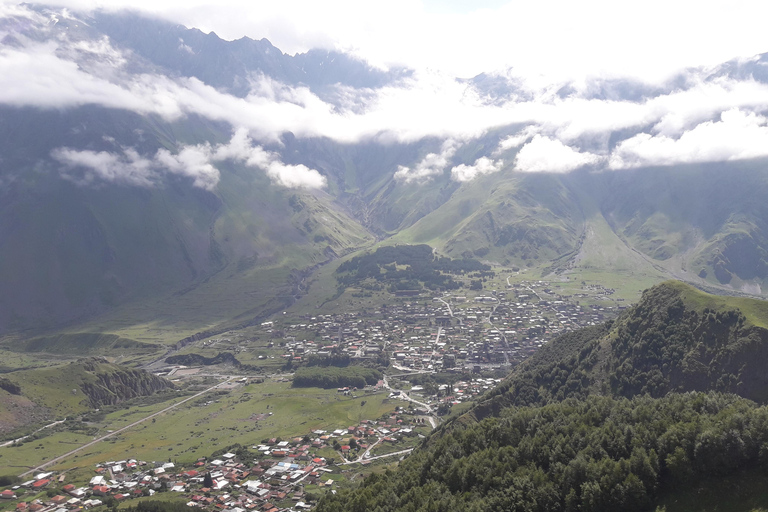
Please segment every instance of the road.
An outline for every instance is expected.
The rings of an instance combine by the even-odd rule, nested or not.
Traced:
[[[340,465],[371,461],[383,458],[388,457],[407,454],[413,452],[413,447],[408,449],[391,453],[368,458],[363,460],[350,461],[342,463]]]
[[[459,325],[463,325],[463,323],[462,318],[458,317],[455,317],[451,307],[449,303],[443,299],[441,298],[436,298],[442,303],[447,306],[448,311],[449,315],[451,318],[455,318],[459,321]]]
[[[61,420],[54,422],[44,426],[30,434],[13,440],[2,443],[0,447],[4,447],[23,440],[45,429],[65,422],[67,420]]]
[[[167,412],[187,402],[205,394],[223,385],[227,384],[237,377],[231,377],[227,380],[209,388],[161,410],[134,422],[117,430],[85,444],[77,448],[44,463],[19,475],[21,479],[28,475],[41,470],[49,466],[59,462],[84,449],[92,446],[104,440],[119,434],[140,424],[150,419]]]
[[[404,391],[398,390],[400,394],[399,397],[400,399],[412,402],[423,407],[427,410],[428,416],[429,421],[433,429],[436,428],[437,424],[431,406],[425,403],[420,402],[412,398]],[[383,383],[384,387],[392,391],[392,389],[389,384],[386,375],[383,375]]]
[[[493,307],[486,320],[488,324],[490,324],[493,329],[497,330],[501,334],[501,338],[504,343],[505,349],[503,353],[504,355],[506,365],[510,365],[509,357],[508,354],[510,350],[509,344],[503,331],[499,329],[492,323],[491,319],[496,310],[500,304],[499,298],[494,298],[496,301],[496,305]]]

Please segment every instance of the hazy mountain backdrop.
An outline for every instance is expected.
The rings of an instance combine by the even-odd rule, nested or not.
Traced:
[[[343,53],[314,50],[290,57],[264,39],[227,41],[211,34],[130,13],[81,14],[26,5],[6,12],[0,22],[0,136],[0,290],[0,332],[41,330],[87,320],[127,304],[173,303],[199,320],[200,329],[224,321],[249,323],[294,301],[312,267],[377,243],[427,243],[449,256],[468,256],[509,266],[541,268],[542,275],[578,268],[644,272],[658,281],[667,276],[714,288],[762,296],[768,273],[768,171],[764,154],[715,136],[723,125],[762,130],[765,120],[743,105],[720,102],[719,109],[691,109],[686,122],[674,117],[671,106],[662,117],[648,115],[684,96],[735,88],[762,88],[768,80],[763,56],[710,69],[689,69],[664,85],[601,79],[537,89],[519,80],[512,72],[451,79],[434,88],[434,96],[449,88],[470,99],[484,118],[461,122],[454,112],[434,112],[409,125],[398,121],[389,102],[416,89],[413,70],[397,68],[382,70]],[[631,123],[579,126],[579,122],[538,124],[521,115],[519,104],[542,107],[638,110]],[[752,106],[766,108],[758,94]]]

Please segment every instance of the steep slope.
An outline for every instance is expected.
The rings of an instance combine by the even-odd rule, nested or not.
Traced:
[[[733,394],[719,394],[716,389],[766,402],[768,382],[762,370],[768,358],[768,308],[764,302],[707,295],[679,282],[666,282],[645,292],[641,301],[614,322],[563,335],[539,351],[470,412],[443,425],[394,471],[368,477],[359,488],[324,497],[317,510],[495,510],[558,511],[593,510],[651,510],[659,497],[705,477],[716,479],[743,471],[759,473],[765,466],[767,407]]]
[[[0,131],[9,164],[0,170],[4,186],[0,187],[0,251],[0,286],[15,293],[0,297],[0,331],[51,328],[80,319],[87,319],[125,304],[198,288],[216,275],[238,273],[259,287],[259,268],[269,272],[285,267],[283,282],[263,294],[290,296],[294,284],[289,275],[292,270],[308,267],[368,243],[373,238],[326,193],[286,188],[274,183],[264,172],[233,162],[220,164],[220,177],[215,189],[203,189],[181,176],[163,176],[148,184],[122,183],[81,183],[48,156],[58,147],[72,147],[96,153],[114,151],[118,141],[149,154],[161,149],[229,139],[229,128],[199,119],[188,118],[182,123],[165,123],[124,112],[85,107],[62,112],[4,108],[0,119]],[[228,319],[255,308],[245,302],[218,310],[219,320]],[[202,325],[216,320],[209,316]],[[227,294],[225,285],[218,293]]]
[[[6,433],[25,426],[51,420],[59,417],[81,413],[107,405],[114,405],[133,398],[147,396],[174,388],[173,383],[145,371],[112,364],[103,359],[89,358],[62,366],[15,372],[6,375],[0,383],[0,402],[3,412],[0,416],[0,433]]]
[[[472,414],[476,418],[483,418],[505,407],[521,405],[540,405],[569,398],[583,398],[592,394],[605,394],[630,398],[637,395],[663,396],[671,392],[702,391],[717,391],[731,393],[762,403],[768,402],[768,377],[763,370],[768,357],[768,302],[751,299],[715,296],[701,292],[684,283],[669,281],[645,291],[640,302],[628,310],[614,322],[565,334],[543,348],[529,361],[516,370],[511,378],[495,390],[492,397],[480,404]]]
[[[600,202],[602,211],[617,233],[632,246],[668,269],[685,273],[686,279],[718,285],[726,285],[751,293],[759,293],[768,273],[766,243],[768,208],[760,198],[768,191],[768,183],[764,160],[734,164],[715,164],[677,167],[673,172],[669,169],[645,169],[612,174],[601,178],[588,178],[582,186],[593,187],[598,179],[605,182],[606,193]]]

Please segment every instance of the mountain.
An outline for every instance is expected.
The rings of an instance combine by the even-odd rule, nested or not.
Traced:
[[[468,412],[443,424],[393,471],[371,475],[357,488],[324,497],[317,510],[583,510],[651,510],[663,498],[706,478],[715,483],[731,475],[762,474],[766,464],[764,423],[768,417],[768,383],[762,370],[768,357],[768,310],[765,302],[708,295],[679,282],[665,282],[645,292],[641,301],[613,322],[562,335],[521,365],[502,383]],[[721,501],[726,503],[732,493],[727,490]]]
[[[385,123],[392,122],[376,108],[416,87],[415,71],[402,68],[379,69],[345,53],[316,50],[287,56],[265,39],[226,41],[219,36],[130,12],[76,13],[39,6],[24,6],[0,19],[0,48],[9,61],[27,62],[28,81],[0,101],[0,288],[13,291],[0,296],[0,331],[12,348],[31,338],[49,340],[31,345],[64,354],[105,334],[129,341],[138,354],[188,337],[250,324],[291,305],[305,291],[307,277],[320,265],[379,243],[428,244],[444,255],[563,276],[598,273],[602,279],[618,276],[635,290],[671,277],[730,293],[762,295],[768,274],[768,213],[764,201],[768,178],[764,159],[608,170],[587,165],[565,172],[520,172],[516,160],[532,139],[545,140],[516,120],[460,136],[369,126],[368,113]],[[681,77],[655,89],[629,83],[590,81],[588,86],[558,85],[557,100],[643,102],[695,86]],[[531,102],[540,94],[510,73],[449,82],[489,108],[510,101]],[[706,73],[707,80],[759,77],[760,59],[754,62],[733,61]],[[642,128],[612,131],[606,142],[610,151]],[[365,134],[347,133],[342,120]],[[316,118],[331,120],[318,128]]]

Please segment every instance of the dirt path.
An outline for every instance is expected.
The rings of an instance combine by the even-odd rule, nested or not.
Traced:
[[[2,443],[0,447],[5,447],[17,442],[21,441],[45,429],[65,422],[67,420],[60,420],[55,422],[54,422],[44,426],[30,434],[19,438]]]

